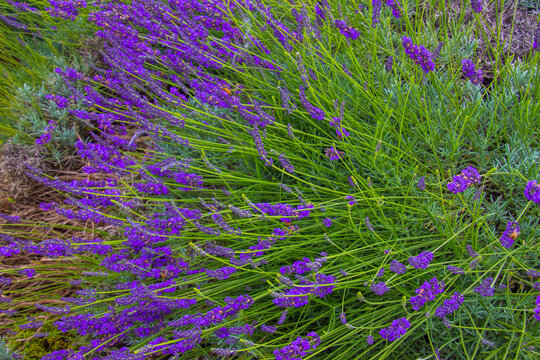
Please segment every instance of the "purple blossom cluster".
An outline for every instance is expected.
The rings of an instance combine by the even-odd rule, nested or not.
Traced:
[[[315,281],[311,281],[306,278],[300,278],[300,286],[294,286],[289,290],[281,294],[280,293],[276,294],[273,303],[279,307],[292,307],[296,308],[304,306],[308,304],[310,294],[321,298],[332,293],[335,287],[336,279],[332,276],[319,273],[315,275]]]
[[[412,324],[405,318],[401,318],[393,321],[389,327],[381,329],[379,333],[382,337],[390,342],[392,342],[400,338],[405,335],[407,330]]]
[[[335,19],[334,24],[339,30],[342,35],[349,39],[354,40],[358,39],[359,38],[361,34],[359,30],[349,26],[345,20],[336,20]]]
[[[464,270],[462,268],[456,267],[452,265],[448,265],[446,269],[456,275],[462,275],[464,274]]]
[[[416,296],[411,297],[410,302],[412,306],[413,310],[417,311],[430,301],[434,301],[437,295],[444,292],[445,286],[443,282],[436,279],[437,278],[432,278],[431,280],[424,282],[422,286],[415,290]]]
[[[507,249],[511,248],[520,232],[520,226],[518,222],[516,222],[510,221],[512,222],[508,222],[506,228],[501,237],[499,240],[502,246],[506,248]]]
[[[372,284],[370,287],[371,291],[372,291],[377,295],[381,296],[387,292],[389,291],[389,289],[386,284],[385,282],[379,282]]]
[[[483,79],[483,73],[481,69],[476,69],[474,64],[471,60],[467,59],[463,59],[462,62],[462,66],[464,77],[470,79],[471,82],[476,85],[480,85],[482,83]]]
[[[433,253],[429,252],[423,252],[414,257],[410,257],[409,256],[408,261],[411,266],[416,269],[426,269],[429,265],[433,259]]]
[[[489,297],[494,295],[494,287],[492,286],[493,280],[494,279],[490,277],[485,279],[484,279],[479,286],[475,287],[474,291],[484,297]]]
[[[536,51],[540,51],[540,21],[537,25],[536,29],[534,31],[533,38],[533,42],[532,49]]]
[[[323,121],[325,118],[325,114],[324,110],[317,107],[313,105],[307,100],[304,86],[300,86],[299,90],[301,103],[314,120],[315,119],[319,121]]]
[[[321,253],[322,257],[320,258],[315,258],[313,261],[308,258],[304,258],[303,260],[295,262],[289,265],[280,268],[280,273],[284,275],[291,275],[295,274],[298,275],[302,275],[307,272],[311,272],[312,271],[317,272],[327,260],[326,253]]]
[[[27,276],[29,278],[33,278],[36,274],[36,270],[34,269],[23,269],[18,271],[19,274]]]
[[[482,0],[471,0],[471,6],[472,10],[476,13],[480,13],[483,9]]]
[[[316,349],[319,345],[321,341],[320,337],[314,332],[309,332],[305,338],[301,337],[297,337],[291,344],[286,346],[282,348],[275,349],[273,353],[274,353],[276,360],[288,360],[297,359],[308,355],[311,351]]]
[[[279,204],[259,203],[255,204],[255,208],[262,213],[269,216],[279,216],[281,222],[290,222],[294,220],[298,220],[304,218],[309,217],[309,216],[314,205],[310,204],[305,205],[301,204],[294,207],[290,205],[278,203]]]
[[[380,0],[372,0],[372,26],[374,29],[376,26],[380,21],[380,15],[382,8],[382,1]]]
[[[455,194],[463,192],[468,188],[472,186],[481,182],[481,177],[477,169],[471,166],[469,166],[463,170],[460,174],[453,177],[453,181],[447,184],[448,189]]]
[[[390,263],[389,269],[393,272],[397,274],[403,274],[407,271],[407,267],[403,264],[395,260],[391,260],[393,261]]]
[[[430,72],[435,70],[435,65],[432,59],[432,54],[422,45],[419,46],[413,43],[412,39],[406,36],[404,36],[402,40],[402,44],[405,52],[415,63],[415,64],[419,65],[426,74]]]
[[[400,4],[398,0],[386,0],[386,5],[391,8],[392,13],[395,18],[399,18],[402,16],[400,6]]]
[[[532,180],[527,183],[525,188],[524,195],[526,199],[540,205],[540,182],[539,184],[537,180]]]
[[[457,310],[464,301],[464,297],[461,293],[455,292],[450,299],[446,299],[441,306],[438,307],[435,311],[435,315],[441,318],[445,318],[444,317],[453,313]]]
[[[335,161],[341,159],[341,157],[345,154],[341,151],[338,151],[334,146],[330,147],[325,149],[325,154],[327,158],[331,161]]]
[[[82,0],[50,0],[51,8],[47,8],[47,10],[52,16],[70,20],[74,21],[79,14],[79,8],[83,8],[87,6],[86,1]]]

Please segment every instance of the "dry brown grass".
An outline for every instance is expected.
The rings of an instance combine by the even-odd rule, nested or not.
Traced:
[[[533,42],[534,31],[538,25],[539,12],[522,7],[517,0],[483,0],[484,8],[480,14],[480,26],[476,28],[475,37],[479,40],[476,56],[482,59],[482,68],[486,74],[492,73],[493,67],[496,61],[504,63],[512,56],[516,59],[521,59],[530,54]],[[424,11],[426,21],[431,21],[435,18],[435,27],[442,28],[442,19],[446,18],[453,22],[457,22],[462,16],[464,25],[476,24],[476,14],[472,11],[469,0],[446,0],[444,9],[438,8],[438,2],[432,1],[426,1],[423,6],[429,11]],[[497,43],[501,47],[498,60],[492,50],[497,49]],[[452,33],[447,35],[452,38]]]

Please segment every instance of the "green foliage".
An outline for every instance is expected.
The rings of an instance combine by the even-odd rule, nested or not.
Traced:
[[[55,71],[56,67],[63,69],[69,67],[86,74],[95,60],[91,57],[92,46],[89,41],[93,30],[87,26],[81,26],[82,18],[74,22],[60,20],[51,17],[44,11],[46,4],[32,3],[41,11],[37,13],[22,12],[15,9],[8,3],[0,4],[0,14],[12,16],[25,28],[17,28],[0,21],[0,50],[3,56],[0,66],[0,71],[3,75],[0,79],[0,142],[9,137],[19,143],[33,143],[42,133],[50,120],[59,120],[59,125],[53,135],[51,142],[47,147],[52,160],[58,162],[73,146],[76,136],[76,126],[68,116],[66,111],[60,111],[49,101],[44,99],[45,94],[71,95],[71,91],[61,77]]]
[[[4,338],[0,338],[0,360],[12,360],[16,359],[12,356],[17,353],[11,349],[7,344]]]
[[[76,349],[78,338],[69,333],[67,334],[59,332],[50,322],[39,329],[22,330],[18,335],[18,338],[23,339],[29,339],[24,342],[24,346],[18,351],[24,354],[24,360],[39,360],[44,356],[53,351],[64,349]],[[49,335],[44,337],[34,337],[35,334],[40,333],[44,333],[49,331]]]

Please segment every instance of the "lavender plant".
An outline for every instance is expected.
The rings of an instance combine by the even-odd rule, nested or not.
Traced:
[[[472,85],[462,78],[462,57],[443,62],[448,56],[432,56],[441,41],[423,33],[424,26],[416,15],[423,7],[410,1],[364,4],[318,1],[291,4],[273,1],[170,1],[94,3],[87,18],[102,39],[104,67],[92,77],[67,69],[57,70],[85,107],[66,110],[93,130],[90,140],[76,143],[80,156],[87,160],[88,180],[68,182],[51,178],[29,166],[28,175],[68,196],[64,204],[48,203],[41,206],[68,218],[83,220],[111,229],[95,240],[55,238],[37,243],[6,234],[1,254],[19,251],[54,258],[73,257],[81,259],[80,275],[72,283],[76,292],[60,306],[37,305],[61,333],[77,333],[82,345],[49,354],[42,359],[191,358],[205,355],[253,358],[380,359],[523,357],[537,354],[538,338],[538,166],[534,162],[526,172],[518,168],[502,170],[495,165],[510,137],[510,123],[529,149],[539,144],[529,131],[537,132],[539,79],[533,76],[517,102],[507,90],[517,80],[511,64],[502,67],[491,87]],[[72,19],[81,2],[54,2],[52,13]],[[520,193],[506,192],[505,179],[517,185]],[[392,72],[386,70],[388,56],[393,56]],[[538,76],[535,66],[519,65]],[[1,279],[8,284],[13,273]]]

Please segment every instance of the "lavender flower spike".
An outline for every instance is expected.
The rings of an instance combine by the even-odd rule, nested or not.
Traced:
[[[465,169],[458,175],[454,177],[452,182],[448,183],[447,188],[452,192],[456,194],[463,192],[469,187],[475,184],[480,183],[481,177],[477,169],[471,166],[470,166]]]
[[[429,252],[423,252],[421,253],[415,257],[409,257],[408,261],[410,265],[414,267],[416,269],[424,269],[428,267],[433,258],[433,253]]]
[[[520,228],[518,222],[508,222],[505,230],[503,234],[500,239],[500,242],[502,246],[508,249],[513,245],[515,240],[519,234]]]
[[[373,13],[372,16],[372,27],[375,28],[376,26],[380,21],[380,15],[382,7],[382,3],[381,0],[372,0]]]
[[[539,22],[536,29],[535,30],[533,36],[533,47],[532,45],[533,50],[538,51],[540,51],[540,22]]]
[[[483,79],[483,73],[481,69],[475,69],[475,66],[472,60],[467,59],[463,59],[462,62],[462,68],[465,78],[469,78],[471,82],[476,85],[480,85],[482,83]]]
[[[391,325],[387,328],[382,329],[379,333],[382,337],[390,342],[392,342],[400,338],[405,334],[407,330],[411,325],[409,321],[405,318],[401,318],[396,320],[392,321]]]
[[[493,278],[489,277],[491,278],[486,278],[480,285],[474,289],[474,292],[478,293],[482,296],[485,297],[489,297],[494,295],[494,289],[492,286]]]
[[[537,204],[540,205],[540,185],[537,180],[533,180],[528,182],[525,189],[524,194],[527,200],[532,201]]]
[[[482,0],[471,0],[471,6],[472,10],[476,13],[480,13],[483,9],[482,2]]]

